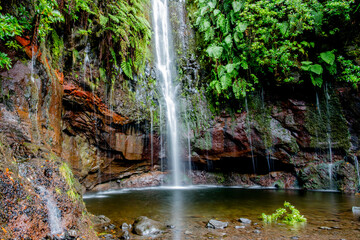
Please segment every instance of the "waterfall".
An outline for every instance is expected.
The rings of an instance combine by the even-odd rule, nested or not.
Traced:
[[[168,156],[167,158],[171,160],[172,178],[172,184],[175,186],[180,186],[181,182],[180,178],[181,170],[179,154],[178,127],[176,112],[177,112],[176,106],[175,89],[173,86],[172,81],[175,75],[174,67],[171,58],[173,55],[170,51],[170,34],[168,11],[168,0],[153,0],[152,6],[153,14],[153,24],[155,44],[157,75],[161,85],[161,89],[165,105],[166,105],[167,132],[168,136]]]

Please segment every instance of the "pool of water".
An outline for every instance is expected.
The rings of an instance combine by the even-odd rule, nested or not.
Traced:
[[[277,239],[293,237],[298,237],[304,239],[360,239],[360,221],[352,212],[352,206],[360,206],[360,200],[359,196],[346,195],[334,192],[323,192],[267,189],[247,189],[228,187],[201,187],[187,188],[163,188],[127,189],[115,191],[101,192],[93,194],[85,194],[84,200],[89,211],[94,214],[102,214],[108,217],[118,225],[124,222],[131,223],[139,216],[145,216],[161,222],[167,225],[172,225],[176,226],[175,230],[170,230],[155,239],[207,239],[211,238],[220,239]],[[308,219],[305,225],[291,227],[277,224],[263,224],[259,217],[262,213],[270,214],[283,205],[284,201],[290,202]],[[216,219],[229,222],[229,228],[222,230],[205,229],[206,222],[211,219]],[[235,229],[235,226],[242,225],[236,220],[241,217],[252,219],[253,224],[243,229]],[[324,229],[320,227],[327,227],[332,229]],[[260,229],[260,233],[253,232]],[[136,239],[137,235],[132,237]]]

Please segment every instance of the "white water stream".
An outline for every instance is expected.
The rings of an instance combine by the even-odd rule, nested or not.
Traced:
[[[167,159],[171,166],[172,174],[172,185],[177,186],[181,186],[181,170],[179,152],[178,127],[176,112],[177,113],[175,90],[172,82],[175,75],[173,68],[172,58],[173,54],[170,50],[170,41],[171,35],[169,19],[168,4],[168,0],[153,0],[152,6],[153,16],[153,24],[155,45],[156,65],[158,72],[158,78],[160,81],[162,93],[166,107],[167,132],[168,136],[168,154]]]
[[[56,203],[51,193],[45,188],[41,186],[37,186],[40,191],[40,195],[45,202],[47,208],[49,225],[51,232],[52,235],[62,234],[63,233],[63,229],[60,211],[56,204]]]

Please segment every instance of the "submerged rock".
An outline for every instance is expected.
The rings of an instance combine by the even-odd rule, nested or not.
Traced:
[[[360,207],[353,206],[352,209],[352,211],[355,216],[359,216],[360,218]]]
[[[120,237],[120,239],[125,240],[129,240],[130,239],[130,235],[128,231],[126,231],[128,230],[124,231]]]
[[[109,225],[111,220],[105,216],[103,215],[99,215],[97,216],[93,216],[92,219],[91,219],[95,227],[96,226],[100,226]]]
[[[145,216],[139,216],[135,221],[133,225],[134,227],[134,233],[143,236],[153,235],[161,233],[162,225],[158,222],[154,220],[150,219]]]
[[[124,222],[121,227],[122,231],[130,230],[132,227],[132,225],[130,224],[128,224]]]
[[[208,228],[219,229],[227,228],[226,227],[228,226],[228,222],[224,222],[212,219],[207,223],[206,227]]]
[[[238,221],[244,224],[251,224],[252,221],[250,219],[244,218],[239,218]]]

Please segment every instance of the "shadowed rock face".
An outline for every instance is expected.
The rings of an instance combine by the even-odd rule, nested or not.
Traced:
[[[126,173],[132,173],[137,174],[150,171],[151,151],[150,143],[153,141],[153,159],[158,159],[159,151],[158,137],[155,133],[150,140],[151,135],[144,130],[140,125],[132,123],[131,121],[110,110],[108,106],[96,95],[83,89],[74,83],[66,83],[64,86],[64,95],[63,100],[64,110],[63,119],[63,151],[62,156],[69,160],[76,174],[87,189],[91,189],[98,184],[112,180],[119,179],[119,175]]]

